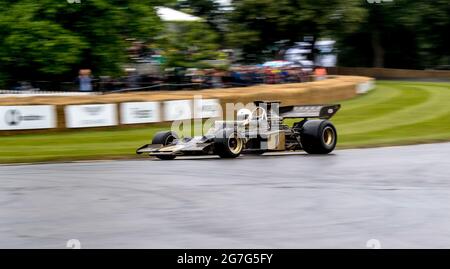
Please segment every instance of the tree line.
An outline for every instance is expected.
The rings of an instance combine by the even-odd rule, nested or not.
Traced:
[[[207,60],[220,58],[220,49],[237,49],[243,52],[242,62],[256,62],[270,56],[276,43],[282,41],[289,44],[300,41],[306,36],[317,38],[330,38],[336,40],[339,53],[339,66],[352,66],[406,68],[417,69],[450,65],[450,6],[448,0],[398,0],[373,2],[365,0],[230,0],[228,6],[213,0],[85,0],[77,1],[31,0],[1,0],[0,5],[0,82],[4,85],[12,81],[25,80],[65,80],[73,78],[80,68],[91,68],[95,74],[117,76],[121,74],[123,64],[127,62],[128,39],[140,40],[153,49],[161,51],[167,60],[165,66],[199,67]],[[203,18],[203,23],[174,23],[176,31],[173,25],[161,21],[155,10],[155,6],[168,6]]]

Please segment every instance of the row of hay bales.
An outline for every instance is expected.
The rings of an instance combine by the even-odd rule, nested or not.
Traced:
[[[45,130],[44,132],[58,130],[65,129],[65,123],[64,108],[66,105],[87,104],[107,104],[112,103],[119,104],[125,102],[154,101],[181,100],[187,100],[192,99],[196,96],[200,96],[204,99],[219,99],[224,108],[226,103],[241,103],[245,104],[250,103],[256,100],[279,100],[284,105],[309,104],[329,103],[352,98],[357,94],[357,86],[374,80],[368,77],[346,76],[331,76],[327,79],[313,82],[288,84],[262,85],[238,88],[177,91],[140,92],[126,93],[117,93],[96,95],[78,96],[46,96],[12,97],[0,98],[0,106],[15,105],[55,105],[57,112],[57,128],[52,130]],[[42,132],[42,131],[0,131],[3,134]],[[121,126],[109,127],[107,128],[116,128]]]
[[[172,100],[191,99],[195,96],[202,96],[202,98],[217,98],[224,102],[251,102],[255,100],[280,100],[283,105],[320,103],[346,99],[354,97],[356,94],[355,89],[358,84],[373,80],[372,78],[355,76],[331,76],[329,79],[318,81],[303,83],[282,84],[268,85],[261,85],[249,87],[221,89],[193,90],[187,91],[167,91],[145,92],[123,93],[96,95],[74,96],[48,96],[14,97],[0,98],[0,105],[25,105],[48,104],[54,105],[87,104],[116,103],[136,101],[157,101]]]

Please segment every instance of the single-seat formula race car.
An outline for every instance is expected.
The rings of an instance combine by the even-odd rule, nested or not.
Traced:
[[[175,132],[171,131],[159,132],[153,138],[152,142],[137,149],[137,154],[147,154],[163,160],[171,160],[179,156],[214,155],[218,155],[223,158],[235,158],[242,154],[262,154],[266,152],[295,151],[302,150],[310,154],[328,154],[334,150],[337,142],[337,132],[335,126],[328,120],[340,109],[340,105],[308,105],[280,107],[280,102],[264,101],[256,101],[254,110],[242,109],[237,112],[237,121],[216,121],[213,128],[209,130],[207,134],[190,138],[179,138]],[[300,119],[290,127],[283,123],[283,119]]]

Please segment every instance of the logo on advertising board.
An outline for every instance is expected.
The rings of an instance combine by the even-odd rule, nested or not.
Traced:
[[[104,106],[99,105],[96,105],[92,106],[83,106],[82,108],[87,115],[94,116],[98,116],[103,111],[104,107]]]
[[[117,113],[115,104],[96,104],[94,105],[70,105],[65,107],[66,125],[69,128],[82,128],[97,127],[112,126],[117,125]]]
[[[205,99],[197,98],[195,99],[194,100],[194,117],[197,118],[212,118],[221,117],[222,115],[222,111],[220,103],[218,99]]]
[[[121,124],[138,124],[145,123],[160,122],[160,106],[158,102],[130,102],[126,103],[121,103]]]
[[[144,119],[151,118],[153,113],[153,111],[149,109],[143,109],[135,108],[131,108],[131,112],[130,110],[132,116],[137,119]]]
[[[0,123],[0,130],[20,130],[37,129],[41,129],[56,128],[56,115],[55,111],[54,106],[40,105],[34,106],[0,106],[0,115],[3,115],[2,119],[3,119]]]
[[[18,125],[22,120],[22,117],[19,110],[15,109],[10,109],[12,110],[7,110],[5,114],[5,121],[7,125],[14,126]]]
[[[190,100],[175,100],[173,101],[168,101],[164,102],[164,116],[166,121],[176,121],[180,120],[191,119],[192,117],[192,101]]]

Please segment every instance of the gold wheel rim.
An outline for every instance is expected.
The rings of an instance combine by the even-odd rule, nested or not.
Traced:
[[[333,145],[335,138],[335,134],[334,130],[330,127],[326,127],[324,130],[323,135],[323,139],[325,144],[329,146]]]
[[[233,154],[238,154],[242,151],[243,145],[242,139],[240,139],[234,135],[228,139],[228,146],[230,150]]]
[[[176,138],[175,137],[171,135],[172,136],[167,137],[165,141],[165,145],[169,145],[169,144],[173,143],[173,142]]]

